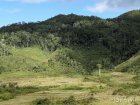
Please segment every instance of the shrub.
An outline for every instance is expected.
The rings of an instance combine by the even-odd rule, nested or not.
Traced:
[[[18,95],[32,93],[37,92],[43,90],[47,90],[52,87],[30,87],[32,86],[24,87],[18,87],[16,82],[14,83],[11,82],[6,84],[1,84],[0,87],[0,100],[6,100],[11,99]]]
[[[53,59],[49,59],[48,62],[48,66],[53,67],[54,65],[54,60]]]
[[[76,105],[76,101],[77,102],[74,96],[71,96],[65,99],[59,99],[55,98],[54,100],[54,98],[52,99],[44,98],[40,98],[33,101],[32,100],[32,104],[30,105]]]
[[[5,67],[4,66],[0,66],[0,74],[5,71]]]
[[[43,65],[37,65],[35,66],[34,66],[31,68],[32,70],[33,71],[37,73],[37,72],[41,72],[46,71],[46,67]]]
[[[33,103],[33,105],[50,105],[51,103],[51,101],[47,98],[43,98],[45,99],[37,99],[31,103]]]
[[[74,96],[71,96],[69,97],[63,101],[63,105],[76,105],[76,100]]]
[[[132,84],[125,84],[121,85],[121,87],[115,90],[114,90],[112,94],[115,95],[119,94],[120,95],[129,95],[127,96],[134,95],[140,95],[140,89],[137,85],[130,83]]]
[[[6,88],[7,84],[4,83],[0,85],[1,88]]]
[[[93,101],[97,101],[98,100],[93,97],[91,96],[89,97],[78,101],[78,105],[88,105],[92,105],[93,103]],[[91,103],[92,103],[92,104],[91,104]]]
[[[108,76],[101,76],[97,79],[102,83],[104,83],[108,84],[110,81],[110,77]]]
[[[17,82],[9,82],[8,86],[10,87],[8,88],[16,88],[17,86]]]
[[[11,99],[15,97],[15,95],[11,93],[7,92],[6,93],[0,94],[0,100],[3,100],[1,101]]]

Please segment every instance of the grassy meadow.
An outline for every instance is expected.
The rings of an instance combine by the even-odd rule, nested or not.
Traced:
[[[0,105],[106,105],[140,105],[140,88],[138,83],[135,83],[134,79],[136,75],[132,73],[127,73],[118,71],[118,69],[123,68],[122,65],[126,65],[126,63],[119,65],[116,70],[107,70],[101,69],[101,73],[100,77],[97,70],[89,74],[84,74],[85,65],[88,65],[84,62],[94,58],[95,63],[97,58],[104,56],[97,55],[98,47],[96,51],[84,49],[80,50],[75,48],[70,49],[62,48],[64,49],[59,49],[54,52],[46,52],[41,50],[37,47],[30,48],[12,48],[12,55],[6,56],[1,56],[0,59],[0,74]],[[81,74],[80,74],[75,71],[81,71]],[[131,58],[128,62],[132,62]],[[80,56],[73,56],[78,55]],[[70,64],[68,63],[73,62]],[[110,52],[104,52],[109,53]],[[134,65],[133,68],[134,70]]]

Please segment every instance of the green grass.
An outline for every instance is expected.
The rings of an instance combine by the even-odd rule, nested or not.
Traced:
[[[77,86],[65,86],[61,89],[64,90],[80,90],[85,89],[83,87]]]
[[[100,76],[96,75],[98,76],[92,75],[94,76],[87,76],[89,77],[86,76],[83,80],[84,82],[88,82],[92,81],[97,82],[101,84],[110,84],[112,82],[111,79],[111,75],[108,73],[109,74],[103,73],[104,74]]]
[[[140,52],[139,52],[136,54],[128,60],[115,67],[115,70],[118,71],[128,72],[132,72],[137,73],[135,72],[140,71]]]
[[[46,53],[39,48],[37,47],[33,47],[31,48],[13,48],[12,51],[13,55],[20,56],[21,56],[27,59],[29,58],[35,61],[41,61],[41,62],[45,60],[47,55],[47,53]]]
[[[132,78],[131,77],[131,81],[130,79],[127,83],[125,83],[118,85],[118,87],[114,90],[112,94],[115,95],[120,95],[133,96],[131,95],[136,96],[140,96],[140,75],[138,74]]]
[[[138,96],[139,91],[138,86],[134,86],[134,84],[131,84],[131,80],[133,79],[133,76],[129,74],[117,72],[109,72],[105,73],[103,72],[101,76],[95,75],[83,75],[75,77],[71,77],[65,76],[62,73],[61,76],[56,77],[46,75],[42,72],[35,73],[30,71],[24,72],[26,71],[20,71],[16,72],[12,72],[2,73],[0,76],[1,80],[0,84],[6,83],[10,83],[7,81],[15,82],[19,83],[19,87],[15,88],[15,89],[7,87],[8,88],[4,88],[2,87],[6,87],[2,85],[0,91],[0,97],[1,101],[0,104],[5,105],[10,105],[7,103],[11,103],[11,105],[18,105],[22,103],[22,105],[29,105],[30,103],[34,105],[39,105],[36,103],[40,103],[41,100],[42,105],[45,105],[43,101],[47,102],[43,99],[47,98],[50,101],[51,105],[54,101],[53,105],[67,105],[63,103],[70,101],[69,100],[69,98],[72,94],[75,98],[76,105],[86,105],[86,103],[98,105],[103,105],[104,102],[108,105],[117,105],[112,102],[109,97],[115,97],[128,96],[133,97],[133,95],[137,95],[138,98],[139,94]],[[127,81],[130,82],[129,84],[127,83],[123,83]],[[139,101],[139,97],[136,101],[137,102]],[[111,84],[115,85],[116,86],[109,85]],[[20,100],[19,102],[16,100]],[[25,83],[28,82],[27,84]],[[13,100],[8,100],[11,99]],[[33,101],[34,103],[31,102]]]
[[[49,89],[53,89],[59,87],[57,86],[46,86],[42,87],[28,86],[19,87],[18,85],[13,82],[10,82],[6,84],[1,84],[0,87],[0,101],[2,101],[12,99],[19,95],[26,95],[26,94],[38,92],[43,91],[48,91]]]
[[[4,72],[15,71],[25,71],[42,72],[46,71],[48,75],[59,75],[64,74],[70,76],[71,76],[78,73],[85,74],[86,72],[90,72],[95,71],[97,67],[96,66],[101,60],[102,59],[109,61],[107,57],[110,53],[107,49],[102,46],[103,47],[99,47],[99,45],[96,46],[92,48],[85,48],[81,47],[77,48],[78,47],[66,48],[60,48],[53,52],[46,51],[42,51],[39,47],[19,48],[12,48],[11,52],[12,54],[13,55],[4,56],[0,56],[0,73]],[[103,62],[102,62],[104,67],[106,67],[108,65],[106,61]],[[102,48],[102,52],[100,52],[101,50]]]
[[[31,105],[76,105],[77,101],[76,101],[75,97],[71,96],[65,99],[54,99],[56,100],[52,99],[54,100],[46,98],[41,99],[37,99],[32,102]]]
[[[4,74],[7,72],[15,72],[15,70],[18,74],[19,72],[19,76],[31,75],[35,75],[35,73],[30,73],[33,72],[47,72],[44,74],[52,75],[56,75],[63,74],[64,72],[64,70],[68,70],[69,75],[70,74],[76,69],[66,66],[68,65],[61,65],[63,64],[55,60],[55,57],[58,53],[58,51],[52,52],[46,52],[41,50],[41,49],[37,47],[33,47],[31,48],[12,48],[12,55],[6,56],[0,56],[0,73],[6,72]],[[49,65],[48,60],[52,59],[54,64],[55,65]],[[25,71],[27,72],[22,72]],[[26,73],[25,75],[23,74]],[[28,73],[30,74],[27,74]]]
[[[41,64],[46,58],[46,57],[45,53],[38,48],[36,47],[32,48],[13,48],[12,51],[12,55],[6,56],[1,56],[0,59],[0,70],[3,71],[24,71],[31,70],[35,67],[41,65]]]
[[[97,100],[91,97],[89,97],[79,100],[77,99],[73,96],[69,96],[69,97],[61,99],[61,98],[50,99],[48,98],[40,98],[32,101],[31,105],[90,105],[93,101]]]
[[[11,93],[7,92],[3,93],[1,93],[0,96],[0,101],[2,101],[12,99],[16,96],[15,95]]]
[[[140,85],[136,84],[131,84],[133,83],[129,84],[123,84],[119,87],[121,88],[119,88],[115,90],[114,90],[112,94],[115,95],[123,95],[130,96],[135,95],[136,96],[140,96]]]
[[[139,87],[138,83],[130,84],[133,80],[133,75],[126,73],[113,73],[110,71],[104,72],[107,70],[103,69],[102,70],[101,76],[98,76],[98,72],[96,68],[97,63],[102,59],[106,60],[109,53],[107,49],[96,46],[95,48],[81,48],[83,47],[77,48],[76,47],[70,48],[62,48],[57,50],[53,52],[46,52],[37,47],[27,48],[12,48],[12,55],[6,56],[0,56],[0,71],[2,71],[0,75],[0,84],[12,82],[18,82],[19,87],[13,88],[9,87],[3,88],[3,86],[0,87],[0,99],[1,101],[10,99],[15,98],[21,95],[26,95],[30,93],[38,95],[36,92],[40,92],[44,95],[47,89],[49,94],[51,94],[55,96],[60,95],[65,96],[67,93],[67,96],[78,94],[87,95],[87,93],[92,94],[101,94],[101,97],[104,98],[104,94],[102,97],[102,93],[108,94],[105,92],[110,91],[114,94],[119,95],[139,95]],[[116,69],[121,71],[126,70],[131,71],[133,67],[134,71],[135,70],[139,69],[140,53],[138,53],[127,61],[123,63],[116,67]],[[90,97],[86,98],[82,98],[76,99],[76,104],[81,105],[85,102],[86,103],[90,102]],[[89,75],[85,75],[85,71],[89,71],[88,70],[95,71]],[[63,105],[62,102],[67,101],[68,98],[64,97],[61,102],[61,105]],[[101,54],[101,48],[103,52],[103,56],[99,55]],[[105,68],[107,64],[103,64],[103,68]],[[129,82],[129,84],[126,83]]]

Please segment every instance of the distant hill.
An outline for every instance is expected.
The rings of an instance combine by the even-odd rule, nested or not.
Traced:
[[[51,31],[50,28],[50,27],[54,27],[54,29],[52,29],[53,32],[58,30],[55,30],[55,28],[57,25],[60,29],[62,26],[60,25],[72,25],[76,22],[84,20],[90,20],[88,21],[96,20],[100,20],[100,18],[98,17],[90,16],[92,17],[88,16],[79,16],[75,14],[71,14],[67,15],[59,14],[61,15],[58,15],[47,20],[41,22],[41,21],[33,23],[34,22],[28,23],[22,22],[16,23],[6,26],[2,27],[0,30],[0,32],[10,32],[23,30],[26,31],[31,32],[36,31],[34,32],[38,31]],[[44,27],[44,30],[43,29]]]
[[[136,22],[138,21],[139,23],[140,19],[139,21],[140,17],[140,10],[136,10],[132,11],[125,13],[118,17],[122,19],[131,21]]]

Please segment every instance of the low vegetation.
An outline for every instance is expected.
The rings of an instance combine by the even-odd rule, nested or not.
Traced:
[[[19,87],[17,83],[15,82],[10,82],[8,83],[4,83],[0,85],[0,101],[2,101],[12,99],[19,95],[25,95],[31,93],[42,91],[48,90],[53,87],[41,87],[29,86]]]
[[[33,101],[31,105],[88,105],[92,103],[94,101],[95,101],[97,100],[92,97],[87,98],[79,100],[80,99],[76,99],[74,96],[70,96],[67,98],[63,99],[57,98],[59,99],[56,98],[52,100],[52,99],[45,98],[43,99],[37,99]]]
[[[113,95],[117,95],[117,94],[121,95],[125,95],[129,96],[133,95],[140,96],[140,78],[139,80],[140,77],[138,72],[137,76],[135,76],[132,80],[134,81],[131,83],[121,84],[120,87],[121,88],[119,88],[115,90],[114,89]]]

